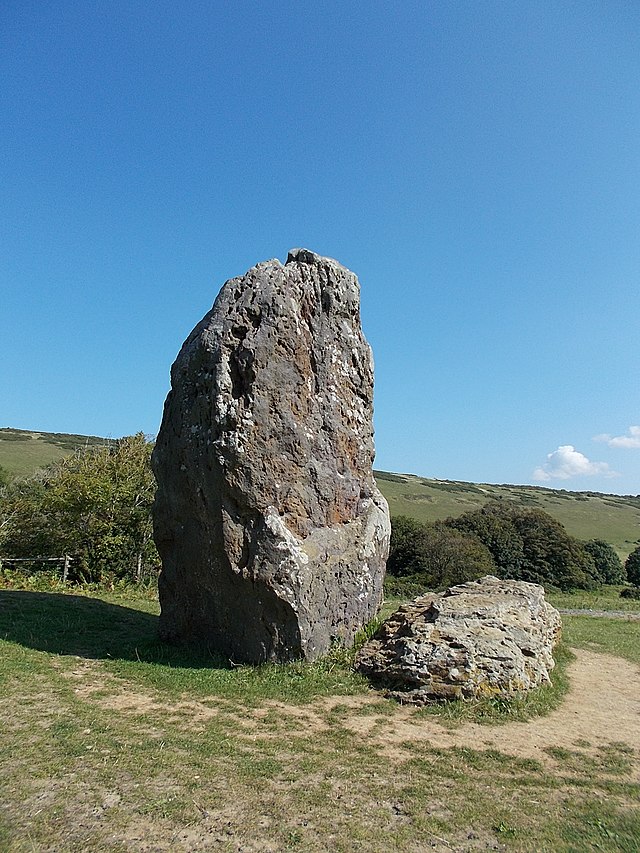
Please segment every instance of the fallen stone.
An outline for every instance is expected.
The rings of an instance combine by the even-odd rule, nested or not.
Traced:
[[[371,351],[361,331],[358,278],[339,263],[304,249],[291,250],[285,265],[272,259],[225,283],[212,309],[188,336],[172,368],[172,383],[152,461],[158,485],[154,514],[154,535],[162,561],[159,589],[161,607],[160,634],[164,640],[203,645],[238,663],[318,658],[335,642],[350,644],[359,628],[375,615],[379,607],[390,533],[388,507],[372,476],[374,454],[372,420],[373,370]]]
[[[468,699],[497,696],[509,697],[550,682],[550,673],[554,666],[552,651],[561,634],[561,624],[559,612],[545,600],[543,586],[487,576],[480,579],[449,588],[444,593],[424,595],[402,607],[385,621],[357,655],[356,668],[369,677],[374,685],[385,690],[388,695],[405,703],[424,704],[439,700]]]

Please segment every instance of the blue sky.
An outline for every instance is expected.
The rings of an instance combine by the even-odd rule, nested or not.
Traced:
[[[158,429],[172,361],[188,332],[210,307],[223,281],[297,245],[334,257],[357,273],[361,281],[363,324],[376,360],[376,467],[434,477],[636,494],[640,492],[639,316],[640,298],[640,4],[634,2],[312,2],[23,2],[8,0],[0,7],[0,358],[0,426],[116,436]]]

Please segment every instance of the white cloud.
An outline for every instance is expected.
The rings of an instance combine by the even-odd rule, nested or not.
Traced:
[[[607,477],[617,476],[616,472],[612,471],[606,462],[592,462],[585,455],[578,451],[571,445],[563,445],[547,455],[547,462],[535,469],[533,476],[534,480],[545,481],[554,479],[565,480],[575,477],[600,475]]]
[[[610,447],[621,448],[640,448],[640,426],[634,425],[629,427],[626,435],[618,436],[612,436],[608,434],[603,434],[595,436],[593,440],[607,443]]]

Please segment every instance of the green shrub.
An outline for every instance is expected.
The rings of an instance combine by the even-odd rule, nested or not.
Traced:
[[[402,580],[401,584],[390,583],[395,594],[402,594],[411,587],[417,590],[434,589],[457,584],[495,572],[495,566],[488,550],[476,536],[450,528],[440,522],[421,523],[404,515],[393,518],[389,558],[387,564],[387,572],[394,579]]]
[[[629,582],[634,585],[640,587],[640,546],[638,546],[628,557],[625,564],[626,575]]]
[[[453,528],[475,534],[490,552],[500,577],[527,581],[547,585],[553,585],[563,590],[575,588],[592,588],[597,583],[595,562],[582,543],[568,534],[564,527],[549,514],[539,509],[524,508],[508,501],[493,501],[478,509],[454,519],[447,519],[446,524]]]
[[[464,514],[454,519],[447,519],[446,524],[455,529],[475,535],[489,550],[499,575],[504,578],[520,578],[525,560],[524,553],[524,541],[514,523],[514,513],[518,512],[513,504],[502,501],[492,501],[481,508]]]
[[[608,543],[600,539],[593,539],[583,545],[592,558],[594,563],[596,574],[595,578],[599,584],[616,585],[626,582],[626,573],[623,564],[612,546]]]
[[[636,586],[629,587],[625,587],[620,593],[620,597],[627,599],[640,600],[640,587]]]
[[[69,554],[73,559],[71,579],[88,583],[111,582],[120,578],[140,581],[145,567],[151,567],[159,561],[152,538],[151,507],[155,492],[155,482],[150,466],[151,446],[141,433],[107,444],[82,449],[28,479],[15,480],[3,490],[0,500],[0,553],[7,557],[58,557]]]

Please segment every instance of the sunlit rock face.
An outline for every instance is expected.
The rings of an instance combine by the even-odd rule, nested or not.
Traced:
[[[451,587],[444,592],[424,595],[405,605],[389,617],[358,653],[355,666],[388,694],[404,703],[425,704],[435,701],[492,697],[511,697],[549,682],[554,663],[552,651],[561,636],[561,622],[559,612],[546,601],[543,587],[535,584],[486,576],[478,580]]]
[[[379,610],[390,531],[388,508],[371,474],[374,455],[372,420],[373,358],[360,326],[360,287],[355,275],[335,261],[300,249],[291,251],[284,266],[277,259],[264,262],[224,285],[213,307],[187,338],[172,368],[172,384],[152,460],[158,486],[154,515],[155,538],[163,564],[159,583],[162,639],[206,646],[236,662],[286,661],[298,658],[315,659],[335,642],[351,643],[358,628]]]

